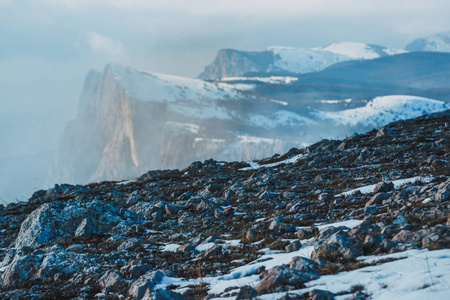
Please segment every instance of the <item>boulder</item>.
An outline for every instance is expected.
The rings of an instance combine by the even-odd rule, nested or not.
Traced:
[[[299,288],[304,287],[303,282],[304,283],[310,280],[310,276],[297,270],[289,268],[282,266],[276,266],[268,271],[264,276],[263,274],[261,281],[255,286],[255,290],[260,294],[277,292],[282,291],[288,288],[288,286]]]
[[[161,281],[163,275],[161,271],[149,271],[143,275],[138,278],[137,280],[132,283],[130,288],[128,292],[129,296],[134,298],[137,299],[142,299],[144,296],[147,290],[149,289],[153,290],[154,286]]]

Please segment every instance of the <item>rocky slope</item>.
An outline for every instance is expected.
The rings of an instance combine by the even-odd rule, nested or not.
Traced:
[[[448,295],[450,242],[449,220],[450,202],[450,110],[405,121],[399,121],[361,135],[356,134],[344,140],[323,140],[306,148],[292,149],[285,154],[251,162],[226,162],[211,160],[193,163],[184,170],[151,171],[133,180],[121,182],[103,182],[86,185],[58,185],[49,190],[36,192],[27,203],[13,203],[0,209],[0,241],[2,262],[0,268],[1,297],[7,299],[246,299],[345,299],[444,298]]]
[[[307,48],[279,47],[268,47],[266,51],[258,52],[241,51],[230,49],[226,49],[220,50],[212,63],[205,68],[204,72],[199,75],[199,79],[214,80],[229,77],[235,77],[242,76],[248,73],[293,73],[297,74],[314,72],[322,70],[331,65],[337,63],[352,60],[371,59],[402,53],[406,51],[395,49],[390,49],[376,45],[370,45],[361,43],[344,42],[331,44],[325,47]]]
[[[417,39],[413,41],[404,48],[408,51],[421,51],[444,52],[450,52],[450,32],[444,32],[446,33],[441,33]]]

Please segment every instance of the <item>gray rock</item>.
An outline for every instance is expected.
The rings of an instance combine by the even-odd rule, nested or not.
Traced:
[[[443,186],[439,188],[435,195],[435,199],[441,201],[445,201],[450,200],[450,180],[448,180]]]
[[[379,193],[392,191],[394,190],[394,186],[393,182],[387,181],[388,182],[384,181],[386,182],[381,182],[377,183],[374,189],[374,193]]]
[[[133,250],[140,246],[141,242],[136,238],[130,238],[122,243],[122,244],[118,246],[117,250]]]
[[[178,252],[188,254],[193,253],[191,252],[195,251],[195,246],[192,245],[192,244],[186,243],[188,244],[185,244],[181,246],[177,249]]]
[[[328,291],[316,289],[313,289],[309,294],[311,300],[333,300],[335,299],[334,294]]]
[[[156,290],[155,290],[153,298],[149,298],[151,299],[156,300],[184,300],[186,299],[183,295],[170,290],[162,289],[158,289]]]
[[[290,268],[293,269],[297,270],[303,273],[309,273],[311,276],[311,280],[313,279],[317,279],[319,276],[318,271],[319,267],[317,263],[309,259],[302,257],[297,256],[292,259],[290,263]]]
[[[56,202],[46,203],[31,213],[22,224],[19,234],[14,247],[28,246],[35,247],[38,245],[49,243],[59,240],[65,240],[75,236],[75,235],[82,236],[93,234],[104,234],[109,232],[115,225],[124,220],[118,214],[118,210],[111,205],[96,201],[85,203],[81,202],[71,203]],[[129,220],[137,222],[139,220]]]
[[[306,228],[298,230],[297,233],[297,237],[300,239],[308,239],[314,236],[319,233],[319,232],[318,228],[313,226],[313,227]]]
[[[301,242],[298,240],[295,241],[289,244],[285,247],[286,252],[293,252],[299,250],[302,246]]]
[[[393,223],[400,226],[403,226],[408,224],[408,220],[403,215],[399,215]]]
[[[413,240],[416,236],[417,235],[413,232],[409,230],[401,230],[400,232],[395,235],[392,239],[392,241],[395,241],[403,243],[408,243],[413,242]]]
[[[223,250],[222,246],[218,245],[214,245],[214,246],[205,251],[203,257],[207,258],[208,257],[215,257],[221,255]]]
[[[258,292],[252,287],[247,285],[242,287],[241,287],[236,297],[236,300],[242,300],[253,299],[257,299],[258,295],[259,295]]]
[[[35,274],[38,271],[42,261],[44,259],[44,255],[32,255],[32,254],[21,256],[16,254],[10,263],[6,267],[1,276],[1,283],[4,288],[9,287],[15,287],[21,284],[30,280]]]
[[[297,287],[302,287],[304,283],[310,280],[309,276],[296,270],[284,267],[285,266],[276,266],[268,271],[267,273],[255,287],[255,289],[259,294],[266,293],[270,293],[284,290],[289,286]]]
[[[344,232],[338,231],[327,238],[319,242],[314,248],[311,258],[314,260],[323,259],[334,262],[342,258],[343,257],[347,259],[355,259],[362,254],[361,247],[361,242],[355,239],[350,239],[348,235]]]
[[[365,207],[371,206],[374,205],[381,204],[383,200],[385,200],[389,198],[391,196],[387,193],[377,193],[366,203]]]
[[[160,282],[164,274],[160,271],[149,271],[143,275],[138,278],[137,280],[132,283],[128,292],[129,296],[134,297],[132,298],[142,299],[146,293],[147,289],[151,289],[152,290],[155,285]]]
[[[373,205],[375,206],[366,206],[364,209],[364,215],[368,216],[376,214],[378,210],[377,206]]]
[[[109,288],[110,289],[114,291],[120,290],[121,289],[125,286],[125,282],[124,279],[120,273],[116,270],[109,270],[100,278],[99,283],[100,287],[105,290]]]
[[[268,229],[278,234],[280,234],[290,232],[294,232],[296,231],[296,227],[295,226],[291,224],[287,224],[276,220],[273,220],[270,225]]]

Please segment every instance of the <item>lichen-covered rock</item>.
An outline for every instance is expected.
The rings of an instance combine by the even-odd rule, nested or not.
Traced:
[[[15,243],[15,247],[28,246],[34,247],[43,244],[69,239],[75,236],[88,236],[92,234],[106,234],[124,219],[120,216],[120,212],[114,206],[97,201],[89,202],[86,203],[82,202],[67,203],[60,201],[50,203],[46,203],[31,213],[22,224],[18,237]],[[129,221],[133,222],[140,221],[135,217]]]
[[[1,286],[5,288],[8,287],[14,287],[18,286],[23,283],[28,281],[33,278],[38,271],[42,261],[44,258],[44,254],[36,254],[20,255],[20,253],[17,253],[12,260],[5,268],[1,276]]]

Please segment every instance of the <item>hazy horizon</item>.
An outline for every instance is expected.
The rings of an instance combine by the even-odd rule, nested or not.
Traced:
[[[358,1],[354,0],[334,1],[329,0],[309,1],[236,1],[188,1],[62,0],[18,1],[0,0],[0,97],[1,101],[0,120],[0,159],[16,156],[31,155],[43,152],[56,150],[60,136],[68,120],[75,118],[85,75],[92,69],[102,70],[107,63],[116,63],[151,71],[195,78],[214,58],[218,50],[225,48],[244,50],[261,51],[270,46],[315,47],[343,41],[366,43],[401,49],[416,38],[450,30],[450,2],[441,0],[424,1]]]

